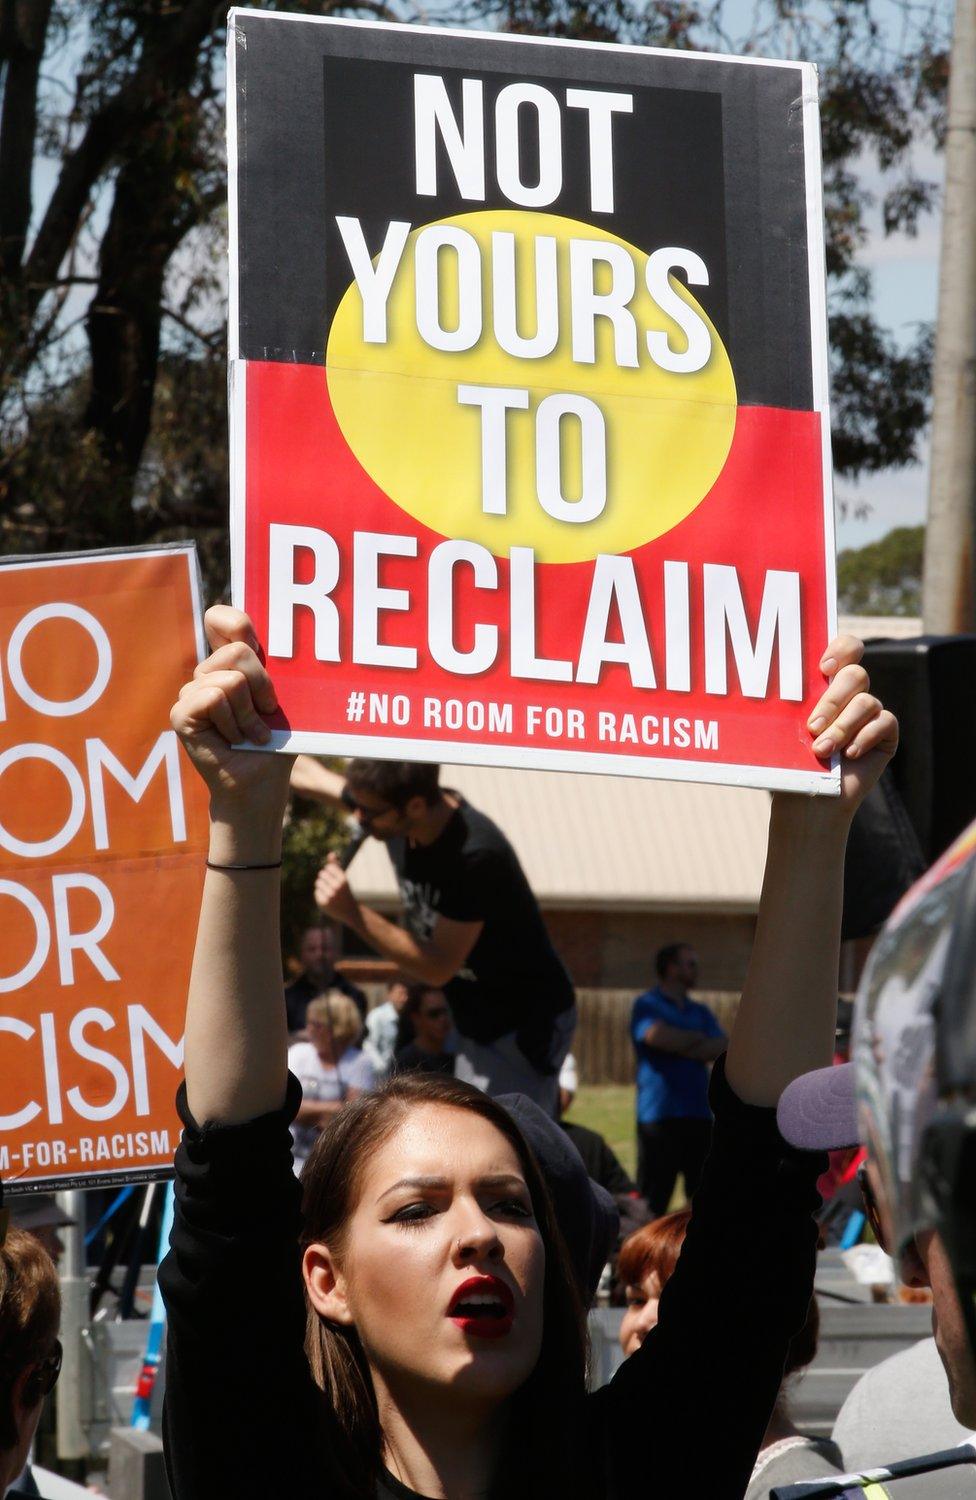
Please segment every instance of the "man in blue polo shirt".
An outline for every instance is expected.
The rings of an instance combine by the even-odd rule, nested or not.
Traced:
[[[638,1185],[656,1217],[667,1212],[679,1171],[689,1199],[695,1192],[710,1142],[711,1115],[707,1099],[708,1065],[725,1050],[726,1036],[709,1008],[688,997],[698,978],[698,958],[689,945],[677,942],[661,949],[656,956],[657,986],[636,998],[632,1011],[631,1034],[637,1056]]]

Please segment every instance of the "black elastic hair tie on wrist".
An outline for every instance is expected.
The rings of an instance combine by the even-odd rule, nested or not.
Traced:
[[[206,864],[208,869],[228,872],[251,871],[262,871],[282,868],[282,859],[275,862],[250,864],[244,863],[219,864],[207,859]]]

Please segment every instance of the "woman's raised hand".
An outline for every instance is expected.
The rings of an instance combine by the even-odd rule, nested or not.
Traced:
[[[225,605],[209,609],[205,623],[212,652],[182,689],[171,714],[172,725],[211,793],[211,818],[209,855],[188,997],[185,1036],[185,1071],[189,1106],[197,1120],[238,1123],[280,1108],[286,1095],[287,1035],[282,993],[278,887],[283,815],[287,800],[292,756],[232,748],[236,744],[268,745],[270,735],[262,717],[278,706],[273,686],[258,654],[258,643],[249,617]]]
[[[218,817],[245,807],[254,814],[261,810],[280,815],[287,801],[291,755],[259,755],[232,747],[248,740],[255,746],[267,746],[271,735],[261,715],[273,712],[278,707],[274,686],[258,655],[258,642],[249,616],[224,604],[209,608],[204,621],[212,654],[195,669],[193,679],[184,686],[171,712],[171,722],[195,766],[210,789],[213,808]]]
[[[849,634],[835,637],[824,653],[819,666],[830,682],[806,723],[813,738],[813,752],[824,760],[837,752],[841,752],[841,795],[837,805],[841,811],[851,816],[877,781],[897,749],[899,733],[897,719],[871,693],[868,673],[860,663],[864,649],[863,642]]]

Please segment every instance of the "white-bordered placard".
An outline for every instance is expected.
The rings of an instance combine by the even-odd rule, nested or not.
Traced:
[[[280,696],[272,743],[288,750],[611,772],[836,794],[840,772],[814,758],[804,723],[824,684],[817,663],[837,624],[816,69],[809,64],[232,10],[229,30],[231,533],[234,601],[252,616]]]

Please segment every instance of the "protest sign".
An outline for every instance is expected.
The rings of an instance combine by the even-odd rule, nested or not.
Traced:
[[[170,1171],[179,1129],[174,1100],[182,1069],[183,1017],[205,865],[208,830],[206,793],[169,726],[169,708],[200,658],[203,641],[196,554],[191,544],[5,561],[0,566],[0,1079],[0,1172],[7,1192],[158,1177]]]
[[[280,698],[273,743],[292,749],[624,773],[836,792],[837,772],[814,759],[803,723],[824,684],[817,665],[835,624],[817,75],[806,65],[235,11],[229,33],[233,599],[253,616]]]

